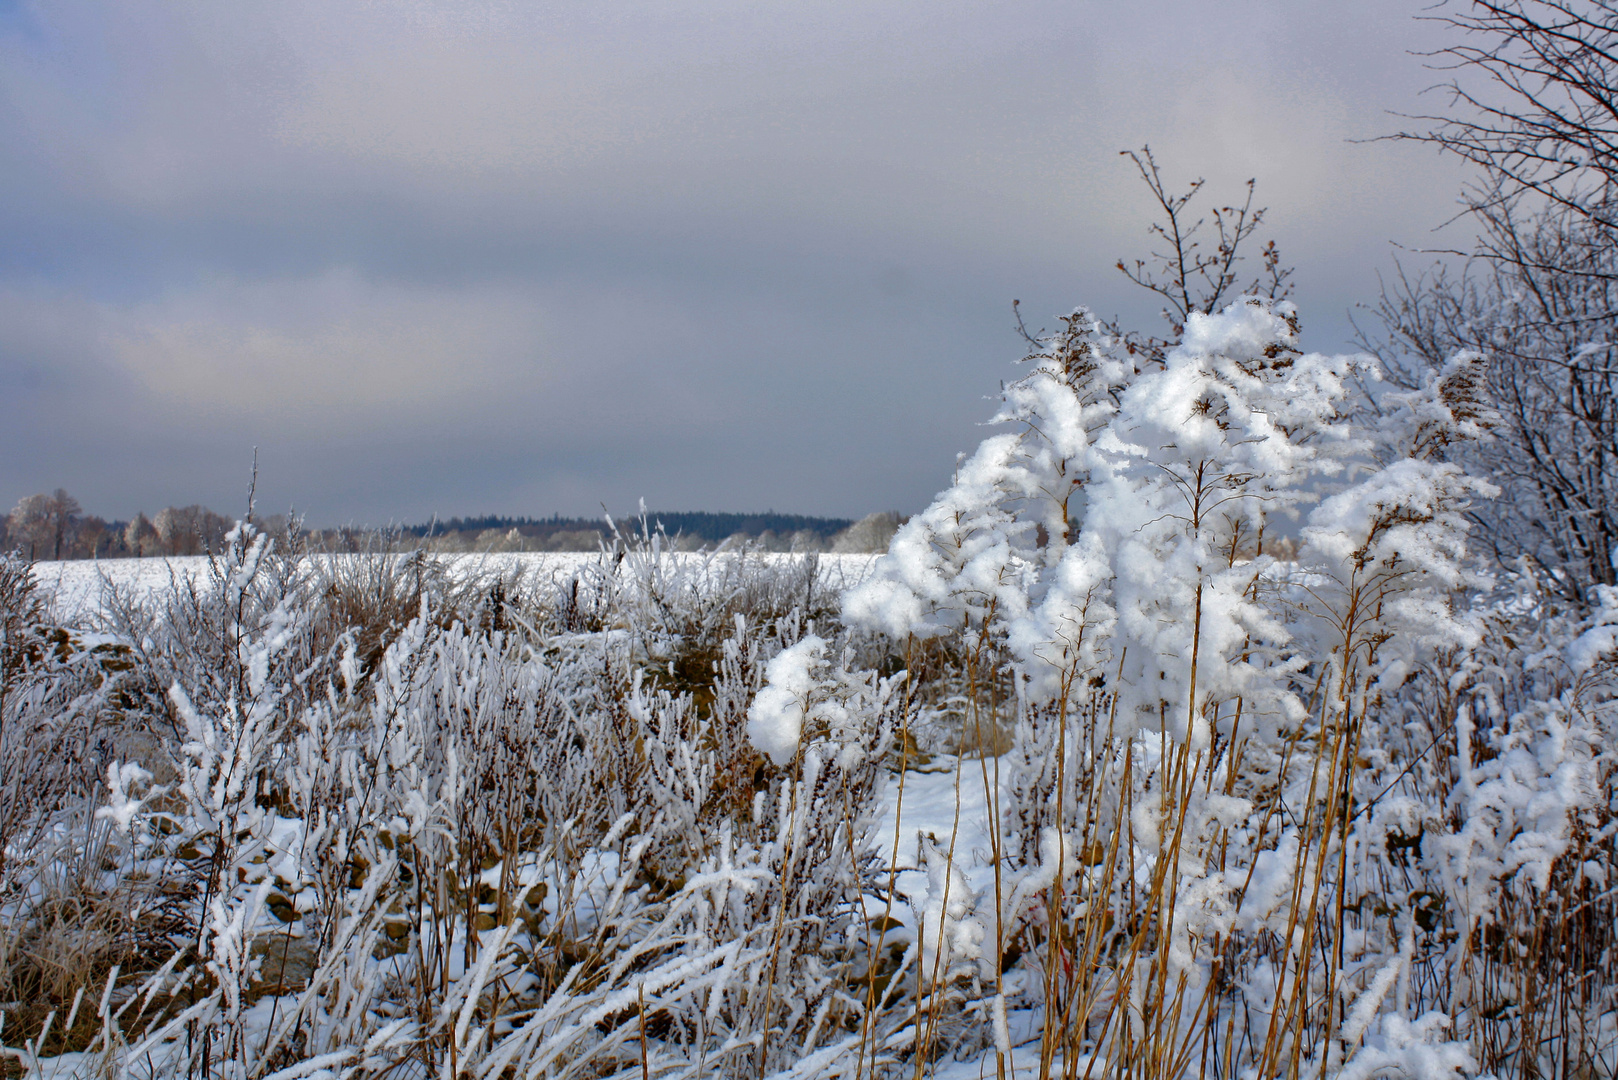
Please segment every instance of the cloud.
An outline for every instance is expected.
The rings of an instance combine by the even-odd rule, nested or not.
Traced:
[[[543,388],[556,361],[545,359],[545,331],[538,313],[514,290],[497,286],[449,289],[365,281],[348,272],[333,271],[313,279],[264,282],[218,281],[151,302],[104,308],[107,359],[178,416],[262,417],[310,435],[333,423],[356,424],[373,415],[416,423],[469,398],[484,397],[517,376]]]
[[[377,519],[430,512],[579,512],[636,498],[717,509],[765,506],[847,514],[922,504],[976,437],[987,394],[1019,353],[1007,310],[1014,296],[1037,321],[1082,302],[1149,324],[1154,306],[1110,270],[1115,258],[1145,251],[1149,206],[1120,149],[1151,141],[1174,184],[1206,174],[1210,200],[1229,201],[1253,175],[1282,251],[1297,263],[1305,326],[1329,349],[1347,340],[1346,308],[1373,295],[1390,239],[1419,243],[1447,215],[1458,172],[1406,147],[1351,142],[1391,128],[1384,108],[1410,108],[1429,77],[1405,51],[1428,33],[1403,3],[1030,4],[476,3],[209,5],[62,0],[0,25],[0,225],[10,240],[0,251],[0,382],[21,394],[5,407],[8,447],[35,447],[0,464],[0,501],[63,483],[110,513],[235,490],[250,445],[265,447],[299,501],[322,514]]]

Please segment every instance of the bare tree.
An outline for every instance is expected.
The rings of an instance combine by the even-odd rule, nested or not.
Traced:
[[[49,511],[49,497],[42,493],[22,498],[8,514],[9,533],[18,549],[26,553],[30,561],[36,558],[40,548],[48,545]]]
[[[155,550],[160,541],[151,522],[142,511],[126,525],[123,536],[124,546],[137,557],[143,557],[148,549]]]
[[[1493,441],[1468,451],[1504,487],[1503,497],[1474,511],[1485,538],[1504,561],[1529,558],[1570,602],[1588,602],[1592,584],[1618,584],[1618,356],[1618,132],[1618,4],[1611,0],[1473,0],[1463,12],[1433,16],[1459,33],[1459,43],[1431,55],[1450,74],[1448,115],[1419,117],[1433,126],[1397,137],[1433,143],[1482,169],[1479,180],[1463,192],[1463,202],[1479,230],[1476,249],[1461,267],[1407,275],[1402,268],[1375,308],[1383,332],[1361,338],[1403,382],[1411,382],[1461,348],[1477,349],[1490,358],[1489,386],[1503,422]]]
[[[1502,486],[1502,497],[1474,509],[1485,539],[1504,563],[1528,557],[1569,601],[1583,602],[1592,584],[1618,585],[1618,370],[1611,346],[1618,341],[1617,277],[1581,271],[1594,256],[1614,266],[1618,253],[1567,237],[1566,220],[1509,223],[1508,243],[1523,246],[1518,260],[1477,259],[1455,274],[1439,268],[1412,277],[1401,271],[1375,308],[1384,333],[1364,340],[1402,383],[1411,383],[1460,349],[1475,349],[1489,357],[1488,385],[1501,420],[1493,439],[1469,449],[1468,456]]]
[[[1618,5],[1611,0],[1473,0],[1462,14],[1446,13],[1430,17],[1458,32],[1458,43],[1430,55],[1439,69],[1450,72],[1448,114],[1410,117],[1433,126],[1401,133],[1398,138],[1433,143],[1481,168],[1485,181],[1466,194],[1471,209],[1492,209],[1527,196],[1590,224],[1609,243],[1618,224],[1618,104]]]
[[[152,521],[153,531],[167,555],[193,555],[220,550],[225,535],[232,525],[232,521],[200,505],[192,505],[182,508],[168,507],[158,513]]]
[[[8,515],[9,531],[15,543],[27,550],[31,560],[49,551],[53,559],[61,559],[65,547],[71,553],[75,532],[82,511],[78,501],[64,490],[59,488],[51,495],[40,494],[24,497]]]
[[[76,532],[83,509],[78,501],[62,488],[57,488],[50,497],[50,528],[54,559],[58,560],[62,558],[64,547],[71,551]]]
[[[72,557],[92,559],[111,554],[118,542],[121,532],[110,528],[107,520],[95,515],[83,515],[78,521],[75,531]]]

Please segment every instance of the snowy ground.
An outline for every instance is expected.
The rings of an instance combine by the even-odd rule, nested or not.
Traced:
[[[899,798],[899,777],[891,777],[885,797],[883,815],[875,835],[885,862],[903,868],[918,867],[923,843],[930,840],[946,851],[953,835],[956,863],[988,865],[990,857],[987,792],[994,784],[994,760],[988,761],[988,781],[985,785],[984,763],[978,759],[938,758],[928,770],[905,773],[902,805]]]

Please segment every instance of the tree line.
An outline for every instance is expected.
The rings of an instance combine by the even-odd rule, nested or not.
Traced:
[[[0,552],[14,551],[30,561],[203,555],[219,551],[235,519],[201,505],[167,507],[149,518],[143,511],[130,520],[110,520],[85,512],[78,499],[59,487],[51,493],[26,496],[0,522]],[[255,517],[255,525],[273,537],[295,532],[312,549],[341,552],[419,549],[446,552],[507,552],[592,551],[611,542],[613,529],[631,529],[625,518],[610,526],[606,518],[488,516],[434,520],[426,524],[379,528],[348,526],[309,531],[295,515]],[[648,528],[662,531],[676,548],[686,550],[744,542],[771,551],[865,552],[883,549],[902,519],[896,512],[879,513],[857,520],[767,512],[759,514],[676,512],[646,514]]]
[[[51,493],[26,496],[0,521],[0,550],[16,551],[30,560],[45,560],[196,555],[219,549],[234,520],[201,505],[165,508],[150,518],[142,512],[129,521],[109,520],[85,512],[77,499],[60,487]]]

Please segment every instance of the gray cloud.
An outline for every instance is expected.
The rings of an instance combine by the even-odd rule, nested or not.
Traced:
[[[1450,212],[1461,174],[1411,147],[1350,142],[1385,132],[1434,77],[1404,50],[1432,45],[1411,3],[1073,4],[161,4],[66,2],[0,9],[0,315],[0,501],[61,484],[106,514],[239,497],[253,445],[260,446],[269,498],[296,502],[320,521],[484,512],[591,512],[598,503],[851,513],[920,506],[977,437],[988,394],[1018,354],[1008,302],[1048,316],[1081,302],[1146,323],[1153,309],[1109,268],[1119,255],[1143,252],[1148,209],[1119,149],[1150,140],[1173,177],[1205,174],[1217,200],[1256,175],[1275,236],[1299,270],[1299,302],[1315,348],[1344,348],[1349,306],[1372,297],[1392,240],[1419,246]]]

